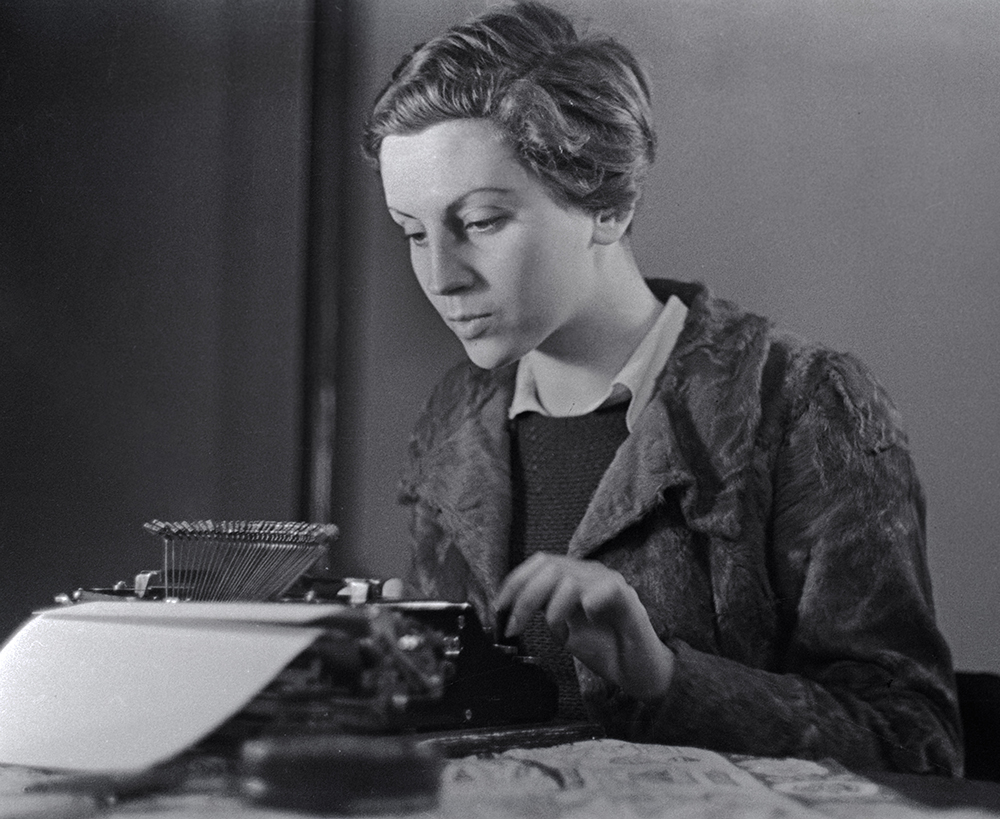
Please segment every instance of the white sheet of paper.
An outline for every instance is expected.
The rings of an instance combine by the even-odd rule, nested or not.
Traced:
[[[97,772],[139,770],[167,760],[191,746],[240,710],[324,630],[310,624],[343,610],[337,606],[265,603],[92,602],[40,611],[11,636],[0,652],[0,763],[51,769]]]

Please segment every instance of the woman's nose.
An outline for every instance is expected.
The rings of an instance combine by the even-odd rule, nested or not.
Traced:
[[[434,295],[447,295],[469,287],[474,281],[474,274],[467,260],[454,241],[448,238],[441,238],[430,241],[425,264],[424,286],[428,292]]]

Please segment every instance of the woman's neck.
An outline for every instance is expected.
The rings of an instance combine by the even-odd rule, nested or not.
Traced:
[[[589,406],[607,394],[615,377],[656,321],[662,307],[641,276],[629,253],[617,271],[601,279],[606,283],[596,291],[575,319],[534,351],[532,365],[540,402],[552,415],[570,415],[581,407]]]

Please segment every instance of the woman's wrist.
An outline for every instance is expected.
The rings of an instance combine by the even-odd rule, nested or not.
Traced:
[[[626,673],[621,685],[623,691],[638,700],[645,701],[658,699],[666,695],[673,681],[675,666],[675,656],[672,650],[655,637],[654,641],[643,647],[636,647],[634,655],[629,664],[631,673]]]

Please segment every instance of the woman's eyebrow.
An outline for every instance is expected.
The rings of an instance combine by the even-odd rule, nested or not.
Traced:
[[[501,196],[508,197],[516,193],[512,188],[494,187],[493,186],[477,188],[469,191],[454,200],[448,207],[448,212],[455,212],[464,206],[468,204],[468,200],[478,195],[485,194],[495,194]]]
[[[504,195],[510,194],[515,191],[509,187],[489,186],[478,187],[467,192],[458,198],[455,202],[461,202],[468,198],[477,194],[486,193],[492,193]]]
[[[446,213],[453,214],[466,204],[469,199],[480,194],[495,194],[503,196],[509,196],[515,193],[514,189],[505,187],[487,186],[475,188],[462,194],[446,205],[445,210]],[[415,219],[419,218],[397,207],[387,204],[387,208],[390,213],[397,216],[406,218]]]

